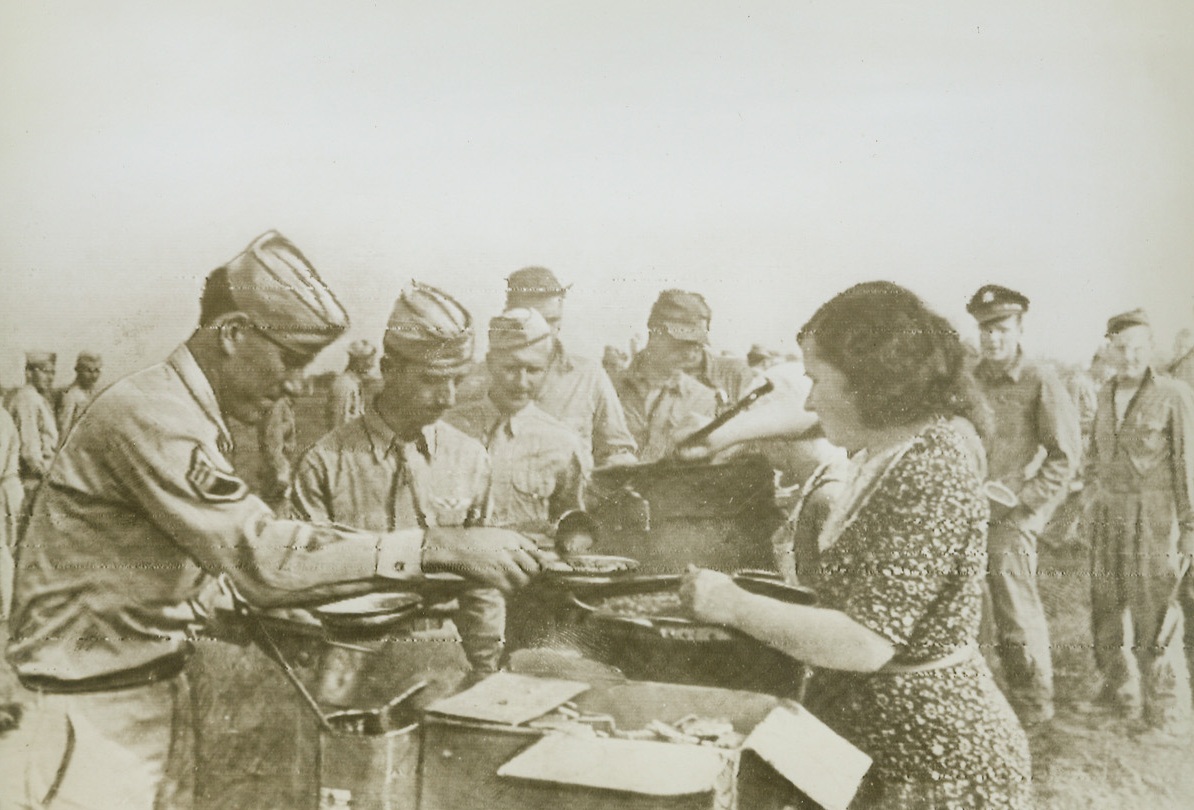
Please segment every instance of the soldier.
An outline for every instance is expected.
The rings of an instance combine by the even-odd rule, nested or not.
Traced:
[[[193,732],[185,669],[194,629],[204,623],[194,601],[221,574],[253,605],[279,607],[365,593],[447,568],[502,589],[525,583],[539,567],[534,545],[510,532],[430,526],[390,532],[365,531],[279,519],[249,490],[227,461],[231,446],[228,418],[253,425],[281,393],[281,388],[348,327],[347,315],[305,258],[282,236],[270,231],[206,280],[196,332],[165,361],[119,381],[98,396],[76,424],[50,468],[34,505],[25,541],[34,553],[19,554],[8,657],[23,685],[37,693],[14,748],[20,779],[0,793],[20,807],[139,808],[189,806],[193,791],[190,755]]]
[[[26,356],[26,384],[13,393],[8,404],[8,410],[16,425],[20,439],[20,475],[27,501],[46,475],[59,443],[57,423],[48,398],[52,389],[56,363],[56,354],[48,352],[29,352]]]
[[[1180,351],[1181,347],[1175,339],[1175,356],[1168,368],[1168,374],[1185,383],[1194,391],[1194,348],[1188,348],[1184,351]],[[1181,331],[1187,333],[1191,330],[1186,329]]]
[[[536,310],[514,308],[491,320],[489,330],[489,350],[486,360],[490,379],[486,398],[459,406],[448,413],[445,419],[484,444],[489,454],[493,478],[491,490],[491,523],[500,526],[514,526],[539,534],[546,534],[559,518],[569,511],[582,509],[584,483],[588,470],[588,453],[573,430],[541,409],[534,398],[552,360],[555,349],[549,325]]]
[[[275,510],[284,503],[289,493],[293,465],[297,452],[297,430],[294,408],[296,397],[301,393],[302,385],[298,380],[287,380],[283,386],[282,395],[276,400],[258,425],[258,441],[261,458],[260,482],[262,497]]]
[[[0,601],[0,619],[7,619],[11,607],[17,528],[20,518],[24,492],[19,477],[19,459],[20,455],[19,436],[15,425],[7,411],[0,408],[0,522]]]
[[[63,440],[83,409],[88,405],[97,392],[96,387],[102,372],[102,359],[99,354],[84,351],[78,355],[75,367],[76,377],[74,381],[63,394],[58,406],[58,420],[59,436]]]
[[[371,373],[377,349],[369,342],[364,340],[352,342],[348,348],[348,362],[345,371],[335,377],[331,385],[328,398],[327,411],[328,430],[333,430],[348,422],[361,416],[365,409],[364,383]]]
[[[754,370],[745,359],[729,354],[718,354],[713,352],[706,339],[699,355],[694,355],[693,360],[682,367],[682,369],[713,390],[717,399],[719,411],[737,402],[754,388],[759,379]],[[671,294],[680,297],[691,311],[703,315],[706,333],[711,325],[712,312],[703,296],[698,293],[672,290],[664,292],[660,297]]]
[[[627,464],[635,461],[636,447],[616,392],[609,376],[600,364],[567,352],[559,337],[563,315],[564,299],[569,288],[562,286],[550,270],[540,267],[527,267],[512,273],[507,280],[506,309],[529,308],[538,310],[552,330],[553,355],[536,401],[541,408],[573,429],[590,450],[597,465]]]
[[[666,290],[660,294],[649,315],[647,345],[633,358],[629,367],[615,383],[629,427],[639,447],[639,459],[645,462],[656,461],[670,454],[679,441],[715,417],[719,401],[716,391],[683,370],[700,365],[708,339],[708,309],[699,295],[678,290]]]
[[[333,522],[378,532],[422,527],[476,527],[486,522],[491,472],[485,448],[440,418],[455,402],[456,387],[472,363],[474,336],[471,316],[456,300],[436,288],[416,283],[398,297],[386,328],[381,365],[383,388],[374,402],[368,404],[364,415],[323,436],[300,460],[294,479],[291,503],[293,512],[303,519]],[[477,674],[495,670],[500,658],[505,604],[493,590],[475,590],[461,597],[461,610],[454,616],[468,662]]]
[[[974,374],[992,412],[994,433],[987,439],[988,475],[1014,492],[1018,503],[1015,507],[993,503],[988,540],[990,564],[987,580],[993,622],[998,639],[996,651],[1002,665],[1010,700],[1026,729],[1048,722],[1054,714],[1052,665],[1047,624],[1037,585],[1037,541],[1054,510],[1066,496],[1079,464],[1081,449],[1077,412],[1063,383],[1054,371],[1025,357],[1020,343],[1028,300],[1023,294],[994,284],[979,288],[966,307],[979,325],[981,357]],[[1042,448],[1045,456],[1033,475],[1027,472]]]
[[[1145,311],[1137,309],[1111,318],[1106,325],[1115,377],[1101,389],[1089,462],[1089,494],[1092,534],[1092,627],[1096,662],[1104,680],[1095,702],[1130,714],[1142,703],[1144,723],[1157,730],[1172,730],[1178,718],[1175,657],[1181,619],[1177,602],[1178,588],[1194,550],[1194,394],[1176,380],[1154,373],[1150,361],[1153,351],[1152,331]],[[1187,658],[1193,665],[1194,600],[1188,600],[1190,585],[1186,577],[1184,600],[1187,613]],[[1124,614],[1126,610],[1133,630],[1133,643],[1140,684],[1124,653]]]

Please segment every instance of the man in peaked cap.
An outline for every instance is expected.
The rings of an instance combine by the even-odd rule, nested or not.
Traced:
[[[305,519],[329,521],[378,532],[429,526],[458,527],[475,543],[486,543],[491,536],[512,544],[522,536],[497,528],[480,528],[488,522],[490,464],[483,446],[440,418],[455,405],[456,387],[469,369],[473,358],[474,334],[471,316],[452,296],[433,287],[415,282],[398,297],[386,327],[381,364],[383,389],[361,417],[322,437],[302,458],[296,471],[291,500],[293,513]],[[454,616],[460,644],[430,643],[416,655],[400,651],[392,664],[389,655],[377,662],[394,684],[432,668],[458,672],[470,666],[476,674],[495,670],[500,660],[504,603],[495,590],[478,588],[459,595],[461,608]],[[454,630],[449,627],[447,640],[455,640]]]
[[[193,775],[189,756],[193,734],[185,668],[194,630],[205,622],[196,601],[220,575],[250,603],[260,607],[289,606],[368,592],[433,571],[453,569],[489,586],[507,588],[524,582],[537,565],[530,542],[489,538],[481,544],[435,524],[403,531],[362,531],[281,519],[248,490],[227,459],[232,445],[227,419],[254,424],[317,353],[347,329],[347,315],[304,256],[280,234],[269,231],[206,279],[197,330],[164,362],[125,378],[98,395],[72,430],[49,468],[34,504],[24,543],[37,552],[19,555],[8,658],[23,685],[38,694],[19,732],[29,736],[15,745],[21,777],[5,798],[25,807],[148,808],[190,806]]]
[[[348,346],[348,361],[345,370],[334,378],[330,387],[327,404],[327,417],[328,429],[332,430],[364,414],[365,400],[364,385],[372,370],[377,351],[376,347],[367,340],[357,340]]]
[[[48,470],[59,443],[58,427],[49,398],[52,391],[56,365],[56,355],[50,352],[32,351],[26,354],[26,384],[13,393],[8,403],[8,409],[17,428],[20,439],[20,476],[27,500],[39,486]]]
[[[719,400],[715,390],[685,371],[701,363],[708,337],[708,309],[700,295],[680,290],[664,290],[649,312],[647,345],[631,360],[629,367],[615,382],[628,425],[640,448],[639,457],[642,462],[656,461],[668,455],[679,441],[711,420],[717,412]]]
[[[1107,325],[1110,358],[1116,374],[1100,391],[1089,457],[1087,497],[1090,510],[1091,546],[1092,625],[1095,659],[1104,680],[1095,704],[1132,714],[1141,707],[1146,726],[1166,733],[1180,726],[1176,691],[1180,617],[1179,604],[1185,612],[1186,660],[1194,666],[1194,584],[1188,574],[1194,539],[1194,393],[1178,381],[1152,371],[1153,335],[1146,312],[1137,309],[1111,317]],[[1123,617],[1126,610],[1133,628],[1135,667],[1126,656]]]
[[[75,366],[76,378],[63,394],[57,410],[59,432],[60,438],[64,439],[69,430],[97,392],[97,385],[102,372],[102,358],[97,353],[85,351],[79,353]]]
[[[1011,489],[1019,503],[1015,507],[993,503],[988,539],[990,615],[997,637],[996,654],[1001,661],[1009,700],[1027,729],[1049,722],[1054,715],[1052,666],[1047,623],[1036,580],[1038,538],[1052,514],[1064,498],[1077,471],[1082,449],[1077,411],[1062,380],[1051,368],[1028,359],[1021,348],[1022,320],[1030,302],[1022,293],[997,285],[986,285],[974,293],[966,308],[979,325],[981,358],[974,373],[993,416],[993,434],[985,439],[989,477]],[[1036,467],[1032,463],[1042,449],[1045,459]]]
[[[539,311],[551,330],[552,357],[537,396],[538,407],[575,430],[599,465],[631,463],[635,461],[636,445],[628,429],[619,399],[609,376],[600,363],[567,352],[559,337],[562,323],[565,297],[569,287],[561,284],[549,268],[527,267],[511,273],[507,280],[506,309],[527,308]]]

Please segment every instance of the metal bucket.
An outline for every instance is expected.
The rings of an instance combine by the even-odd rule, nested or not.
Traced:
[[[417,712],[408,705],[409,699],[424,686],[419,685],[378,709],[343,711],[326,716],[319,740],[319,809],[348,808],[355,810],[407,810],[418,806],[419,788],[419,738]]]

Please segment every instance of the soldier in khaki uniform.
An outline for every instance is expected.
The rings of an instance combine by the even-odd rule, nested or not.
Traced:
[[[348,363],[345,371],[335,377],[330,387],[327,404],[327,430],[333,430],[363,414],[365,409],[365,399],[364,384],[371,372],[377,349],[369,341],[360,340],[352,343],[348,348]]]
[[[193,734],[187,679],[183,673],[195,629],[205,621],[196,601],[216,575],[224,575],[249,602],[262,607],[285,606],[383,589],[388,582],[451,568],[494,588],[523,584],[539,567],[533,544],[509,532],[432,527],[389,532],[364,531],[278,519],[247,487],[227,462],[232,443],[226,419],[255,424],[291,379],[348,326],[346,314],[305,258],[284,237],[270,231],[206,279],[198,330],[164,362],[127,377],[101,393],[85,412],[56,456],[34,505],[17,572],[8,658],[24,686],[38,693],[17,737],[3,740],[0,804],[7,806],[145,809],[190,806],[193,770],[189,761]]]
[[[472,363],[474,336],[471,316],[453,297],[433,287],[416,283],[397,299],[387,325],[382,362],[383,389],[361,417],[322,437],[303,457],[296,472],[291,500],[293,513],[304,519],[327,521],[378,531],[434,526],[482,526],[487,519],[491,469],[483,446],[440,418],[455,402],[456,387]],[[461,608],[454,616],[467,664],[478,674],[498,669],[505,604],[494,589],[475,589],[459,596]],[[460,669],[466,668],[463,661],[448,662]]]
[[[298,450],[298,439],[295,412],[295,400],[302,390],[302,384],[296,380],[288,380],[283,386],[283,395],[276,400],[258,425],[258,443],[260,454],[260,468],[259,485],[262,498],[275,510],[286,501],[289,493],[292,473]]]
[[[60,439],[64,440],[71,427],[77,420],[82,411],[90,402],[97,392],[97,385],[102,373],[102,357],[95,352],[79,352],[75,365],[76,377],[74,381],[63,394],[57,409],[57,415]]]
[[[977,291],[966,306],[979,325],[982,356],[974,374],[993,416],[993,432],[986,442],[989,476],[1015,493],[1017,506],[993,504],[988,539],[990,566],[987,579],[992,617],[998,640],[996,651],[1003,667],[1009,700],[1027,729],[1048,722],[1053,716],[1053,672],[1047,623],[1036,580],[1038,539],[1053,512],[1067,495],[1081,458],[1080,430],[1077,412],[1061,378],[1050,368],[1026,358],[1021,347],[1022,318],[1030,303],[1023,294],[998,285],[986,285]],[[1043,449],[1044,460],[1034,468],[1034,461]]]
[[[1110,318],[1107,329],[1116,376],[1101,389],[1089,459],[1088,490],[1092,536],[1092,624],[1095,658],[1104,680],[1095,702],[1130,713],[1142,702],[1144,723],[1162,730],[1172,730],[1177,720],[1176,663],[1182,621],[1178,604],[1178,582],[1194,553],[1194,394],[1178,381],[1155,373],[1150,366],[1152,335],[1147,315],[1139,309]],[[1132,628],[1137,674],[1124,653],[1124,615],[1126,610]],[[1188,637],[1193,616],[1194,600],[1186,600]]]
[[[609,376],[601,364],[567,352],[559,337],[562,321],[565,296],[569,288],[561,285],[550,270],[540,267],[527,267],[512,273],[507,280],[506,309],[523,308],[534,309],[542,315],[552,331],[552,356],[536,400],[539,407],[574,430],[589,449],[597,465],[634,463],[637,448],[626,421],[620,401]]]
[[[14,423],[6,410],[0,408],[0,619],[7,619],[11,606],[17,531],[24,495],[19,476],[19,437]]]
[[[566,512],[582,509],[584,484],[589,468],[588,453],[573,431],[541,409],[533,399],[548,370],[554,349],[549,325],[535,309],[512,309],[490,321],[487,363],[490,378],[487,397],[455,408],[447,414],[446,419],[486,445],[492,469],[490,522],[499,526],[515,526],[544,535]]]
[[[648,319],[648,344],[632,359],[629,367],[615,382],[629,428],[639,447],[639,459],[645,462],[656,461],[670,454],[678,442],[714,418],[720,403],[715,390],[684,371],[700,364],[708,339],[708,308],[698,294],[677,290],[664,290],[653,306]]]
[[[56,354],[49,352],[29,352],[26,356],[26,384],[15,391],[8,402],[8,409],[16,426],[20,439],[20,476],[28,500],[46,475],[59,444],[59,435],[56,418],[48,398],[52,390],[56,364]]]

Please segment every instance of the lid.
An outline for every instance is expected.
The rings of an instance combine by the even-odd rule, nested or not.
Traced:
[[[499,671],[469,689],[433,703],[426,708],[427,712],[486,722],[516,725],[541,716],[590,688],[589,684],[577,681],[535,677]]]
[[[680,796],[713,792],[725,771],[733,768],[733,754],[712,747],[647,741],[576,737],[564,734],[549,734],[498,768],[498,776],[657,796]]]

